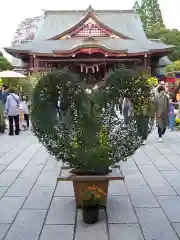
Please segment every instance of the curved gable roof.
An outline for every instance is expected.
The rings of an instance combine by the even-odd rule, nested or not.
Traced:
[[[106,22],[102,22],[100,18],[97,17],[96,13],[92,10],[91,10],[87,12],[79,22],[75,24],[70,28],[54,37],[51,39],[59,39],[59,38],[64,36],[65,35],[69,34],[74,30],[75,30],[84,23],[90,18],[91,18],[98,24],[102,27],[120,37],[128,39],[132,39],[130,37],[119,32],[110,27],[106,24],[104,23]]]
[[[100,22],[110,29],[112,29],[120,35],[128,38],[133,39],[140,41],[147,40],[146,36],[143,29],[141,21],[137,13],[132,10],[119,11],[115,10],[110,11],[110,10],[106,11],[100,10],[96,11],[92,10],[90,11],[45,11],[41,19],[41,23],[37,31],[36,35],[34,39],[36,41],[51,39],[56,36],[60,35],[65,32],[77,25],[80,22],[85,19],[87,15],[91,13],[95,15]]]

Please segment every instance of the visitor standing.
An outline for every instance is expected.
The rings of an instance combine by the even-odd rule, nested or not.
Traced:
[[[175,109],[174,104],[172,98],[172,96],[169,101],[169,126],[172,132],[174,130],[175,124]]]
[[[163,86],[159,86],[158,88],[158,92],[159,94],[155,97],[156,117],[156,124],[158,129],[159,141],[160,143],[163,139],[164,135],[166,131],[166,129],[169,124],[169,115],[168,117],[169,109],[169,101],[167,95],[165,93],[165,87]]]
[[[129,99],[126,97],[124,97],[122,105],[122,111],[125,125],[127,125],[129,121],[129,117],[131,113],[132,109],[131,103]]]
[[[7,96],[5,108],[6,113],[8,117],[9,123],[9,135],[13,135],[14,134],[13,127],[13,121],[15,124],[15,134],[18,135],[19,135],[20,128],[19,127],[19,123],[20,105],[20,100],[19,96],[15,93],[15,89],[13,88],[9,90],[9,95]]]
[[[159,81],[158,85],[155,87],[154,91],[155,97],[158,96],[159,96],[158,88],[164,84],[164,82],[163,81]]]
[[[123,99],[121,96],[116,105],[116,112],[117,110],[120,114],[121,116],[122,114],[122,109]]]
[[[3,90],[2,86],[0,86],[0,101],[2,101],[2,98]]]
[[[169,102],[169,126],[172,132],[174,130],[175,124],[176,120],[175,122],[177,112],[179,111],[177,110],[175,110],[175,106],[179,107],[179,102],[174,102],[174,99],[171,95]]]
[[[9,87],[7,85],[3,84],[2,87],[2,101],[4,105],[6,104],[6,100],[9,94]]]
[[[29,127],[29,110],[28,101],[26,96],[23,96],[21,101],[20,104],[20,109],[22,110],[23,118],[22,123],[22,127],[26,128],[27,130]],[[26,122],[26,125],[24,125],[24,122]]]

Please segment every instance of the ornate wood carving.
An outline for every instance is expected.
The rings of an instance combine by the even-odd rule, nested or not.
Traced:
[[[82,25],[84,26],[78,31],[71,36],[73,37],[106,37],[110,36],[104,31],[104,29],[98,26],[94,23],[88,22],[90,23],[86,23]]]

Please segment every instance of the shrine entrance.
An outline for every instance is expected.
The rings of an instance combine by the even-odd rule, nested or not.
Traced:
[[[79,53],[74,56],[74,62],[71,66],[74,72],[78,74],[80,79],[85,82],[89,85],[94,85],[101,81],[104,77],[106,73],[106,62],[104,56],[104,54],[100,53],[95,53],[89,52],[88,54],[83,52]]]

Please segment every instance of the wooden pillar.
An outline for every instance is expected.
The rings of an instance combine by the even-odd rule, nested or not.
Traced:
[[[148,67],[148,56],[149,55],[145,54],[144,59],[144,66],[146,70]]]
[[[37,56],[35,55],[33,56],[34,62],[34,67],[33,65],[34,71],[35,72],[37,72],[39,69],[39,60]]]
[[[147,71],[151,76],[152,72],[152,68],[150,60],[151,62],[151,60],[149,55],[147,53],[144,57],[144,65],[145,71]]]
[[[107,69],[106,68],[106,61],[104,61],[104,76],[106,76]]]
[[[34,63],[33,62],[33,58],[34,57],[30,56],[29,63],[29,69],[32,70],[33,68]]]
[[[151,74],[152,76],[156,76],[157,75],[158,61],[159,59],[156,57],[151,57],[151,66],[150,64],[151,68]]]
[[[28,73],[32,73],[33,72],[34,64],[33,56],[29,56],[29,62],[27,67],[27,71]]]

